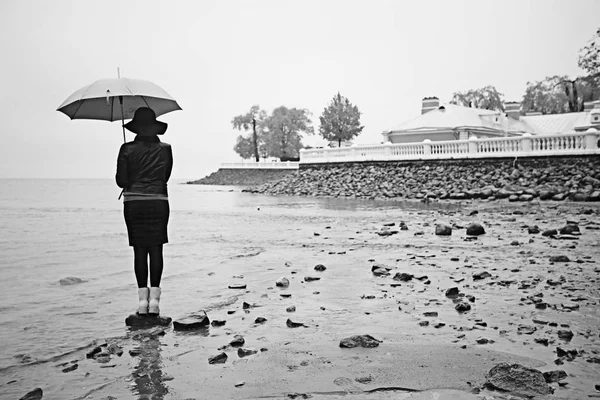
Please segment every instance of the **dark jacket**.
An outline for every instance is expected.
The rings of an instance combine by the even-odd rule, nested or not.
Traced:
[[[167,183],[171,175],[173,160],[171,147],[169,144],[161,142],[157,136],[145,136],[137,135],[134,141],[123,144],[120,149],[117,161],[116,182],[119,187],[125,189],[125,193],[129,192],[136,193],[167,195]]]

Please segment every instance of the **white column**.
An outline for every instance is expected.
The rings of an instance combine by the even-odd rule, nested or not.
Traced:
[[[532,145],[531,134],[529,133],[524,133],[521,140],[522,146],[522,150],[524,153],[528,153],[532,152]]]
[[[429,139],[425,139],[424,141],[423,139],[424,153],[424,154],[426,158],[430,158],[431,154],[431,140]]]
[[[474,135],[468,139],[468,153],[471,154],[477,154],[477,142],[478,138]]]
[[[593,150],[598,149],[598,139],[599,137],[597,132],[586,132],[585,136],[585,140],[586,150]]]

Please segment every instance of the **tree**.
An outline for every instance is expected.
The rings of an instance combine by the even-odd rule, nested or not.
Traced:
[[[361,133],[364,127],[360,125],[360,112],[357,106],[352,105],[347,98],[343,96],[339,92],[333,98],[328,107],[324,109],[323,114],[319,117],[320,123],[319,132],[323,138],[329,141],[338,141],[338,147],[341,147],[341,142],[350,140]]]
[[[252,128],[252,135],[251,139],[242,135],[238,136],[234,149],[243,159],[250,158],[254,155],[256,162],[258,162],[260,158],[259,154],[261,145],[264,146],[261,130],[262,124],[267,116],[266,111],[260,109],[259,105],[253,105],[248,113],[234,117],[232,123],[234,129],[242,130],[249,132]],[[250,152],[248,152],[248,143],[245,142],[250,140]]]
[[[499,93],[494,86],[489,85],[482,88],[473,90],[473,89],[466,92],[458,92],[454,93],[450,103],[469,107],[492,110],[504,111],[504,107],[503,94]]]
[[[578,66],[586,72],[590,76],[600,77],[600,27],[596,33],[596,34],[580,51],[578,62]]]
[[[302,147],[301,141],[303,134],[313,134],[313,129],[309,111],[304,109],[293,108],[289,109],[283,105],[273,110],[272,114],[264,119],[262,126],[268,155],[273,157],[277,157],[283,160],[299,157],[299,151]]]
[[[524,112],[539,112],[543,114],[553,114],[569,112],[573,107],[573,100],[571,84],[567,76],[554,76],[543,79],[545,80],[534,82],[527,82],[526,91],[522,101],[522,107]]]

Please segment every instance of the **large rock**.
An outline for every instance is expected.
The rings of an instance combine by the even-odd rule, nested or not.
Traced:
[[[567,373],[563,370],[554,370],[552,371],[548,371],[543,373],[543,375],[547,383],[559,382],[567,377]]]
[[[485,230],[481,224],[477,223],[472,223],[467,227],[466,234],[469,235],[473,236],[477,236],[485,234]]]
[[[177,321],[173,321],[173,327],[175,331],[191,331],[195,330],[204,329],[210,324],[210,320],[203,310],[199,315],[185,318]]]
[[[579,226],[575,224],[568,224],[563,227],[559,229],[559,233],[562,234],[573,235],[577,235],[581,233],[580,230]]]
[[[553,393],[552,388],[547,383],[541,371],[523,366],[519,364],[500,363],[492,368],[488,373],[486,377],[486,386],[491,389],[506,391],[518,396],[533,397],[540,395],[545,395]]]
[[[29,392],[19,399],[20,400],[38,400],[42,399],[43,395],[43,392],[41,388],[35,388],[35,389]]]
[[[282,277],[277,280],[276,281],[275,283],[277,287],[285,287],[283,288],[289,287],[290,282],[289,281],[286,277]]]
[[[452,227],[446,224],[440,223],[441,224],[437,224],[435,228],[435,234],[437,235],[444,236],[448,236],[452,234]]]
[[[168,317],[149,315],[131,314],[126,318],[125,322],[126,326],[137,328],[148,328],[158,326],[168,326],[172,322],[172,318]]]
[[[359,347],[371,348],[378,347],[382,341],[376,339],[370,335],[356,335],[351,337],[345,338],[341,340],[339,346],[343,348],[350,348]]]

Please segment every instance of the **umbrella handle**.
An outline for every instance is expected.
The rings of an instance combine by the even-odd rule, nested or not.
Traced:
[[[125,129],[124,126],[124,120],[123,101],[123,96],[119,96],[119,99],[121,111],[122,127],[124,143],[126,143]]]

